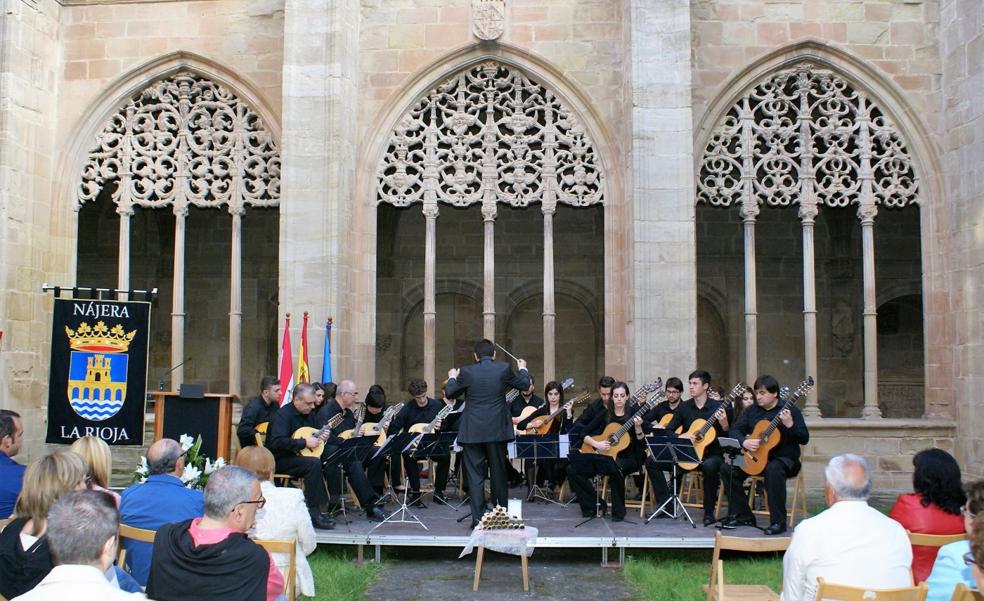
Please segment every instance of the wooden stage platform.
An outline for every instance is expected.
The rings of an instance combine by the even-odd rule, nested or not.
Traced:
[[[716,527],[702,527],[703,513],[700,509],[687,508],[697,528],[692,527],[683,515],[675,519],[653,519],[646,525],[645,520],[651,510],[640,519],[638,509],[629,509],[625,522],[613,523],[607,515],[584,523],[577,502],[566,506],[539,501],[523,503],[523,522],[538,529],[537,548],[600,549],[603,563],[607,563],[609,551],[616,551],[621,564],[626,548],[713,548]],[[470,534],[470,517],[457,522],[469,512],[468,504],[456,509],[458,503],[453,499],[451,507],[433,503],[429,494],[424,494],[425,508],[410,507],[410,511],[424,524],[400,522],[373,523],[367,520],[363,511],[355,509],[348,512],[349,523],[340,520],[334,530],[316,530],[319,545],[357,545],[359,559],[363,558],[366,547],[372,547],[377,563],[380,559],[383,546],[410,547],[435,547],[464,548]],[[764,536],[761,530],[749,526],[722,531],[730,535],[756,537]],[[388,516],[400,507],[391,501],[383,510]],[[523,497],[526,488],[511,489],[515,497]],[[759,516],[763,527],[768,518]]]

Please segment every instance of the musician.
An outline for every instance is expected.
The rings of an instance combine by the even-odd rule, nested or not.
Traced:
[[[333,455],[344,441],[338,437],[340,433],[354,428],[357,420],[351,409],[358,397],[355,385],[351,380],[343,380],[338,384],[335,398],[327,399],[318,416],[324,416],[326,425],[336,414],[343,413],[344,417],[340,424],[331,429],[330,434],[325,442],[325,447],[321,457],[323,462]],[[342,465],[344,474],[356,495],[361,506],[366,509],[367,518],[371,521],[381,521],[386,517],[376,505],[380,497],[373,491],[361,462],[354,459]],[[323,469],[329,492],[332,496],[331,507],[341,506],[340,498],[344,491],[344,483],[338,465],[326,464]]]
[[[402,468],[398,461],[389,462],[386,458],[380,457],[375,460],[369,461],[367,468],[367,476],[376,494],[381,497],[384,493],[386,465],[390,467],[390,480],[395,489],[402,480],[401,474]],[[387,405],[385,391],[380,385],[374,384],[369,387],[364,400],[364,411],[363,424],[378,424],[382,418]],[[401,486],[399,492],[404,491]]]
[[[535,470],[535,483],[541,486],[545,484],[550,488],[559,490],[566,478],[568,463],[568,458],[543,458],[527,462],[528,481],[533,482],[532,474]],[[517,429],[521,431],[530,428],[534,429],[543,426],[543,418],[559,410],[564,404],[564,398],[562,384],[556,381],[550,381],[545,387],[546,402],[531,415],[517,424]],[[570,409],[562,412],[549,422],[548,434],[568,434],[573,425],[573,421]]]
[[[329,402],[336,400],[337,388],[337,384],[333,382],[325,382],[321,384],[321,394],[316,389],[316,394],[320,399],[315,410],[317,416],[317,420],[320,425],[326,424],[329,418],[326,414]]]
[[[639,416],[634,418],[628,403],[630,394],[627,383],[615,382],[611,388],[611,398],[608,408],[585,426],[586,434],[583,441],[600,452],[608,451],[612,445],[600,435],[608,425],[613,423],[621,425],[632,419],[633,427],[624,435],[630,437],[630,444],[618,454],[610,469],[603,463],[587,459],[590,455],[575,453],[571,454],[568,472],[571,488],[574,492],[584,517],[594,516],[597,492],[589,479],[597,475],[608,475],[612,502],[611,515],[614,522],[623,521],[626,513],[624,476],[639,470],[645,459],[645,435],[652,428]],[[606,510],[604,500],[601,500],[602,513]]]
[[[778,380],[770,375],[763,375],[756,380],[753,386],[756,396],[755,405],[744,410],[730,432],[730,436],[737,439],[745,450],[755,452],[759,447],[761,440],[749,437],[759,422],[769,422],[779,414],[780,420],[774,434],[780,434],[779,443],[769,452],[768,461],[763,473],[770,516],[770,526],[763,531],[769,535],[783,534],[787,530],[786,497],[786,479],[795,477],[801,469],[800,456],[800,446],[809,443],[809,432],[801,412],[795,405],[780,403]],[[747,496],[742,486],[747,475],[738,467],[730,475],[726,465],[724,476],[728,497],[729,514],[724,521],[725,526],[756,525],[754,514],[749,510]]]
[[[607,411],[610,401],[612,393],[612,388],[615,383],[615,378],[606,375],[601,378],[598,383],[598,389],[599,398],[595,400],[584,409],[575,422],[575,433],[579,432],[599,415]]]
[[[534,394],[535,385],[534,378],[530,373],[529,378],[530,384],[528,388],[521,391],[519,396],[510,403],[510,410],[512,417],[512,423],[516,425],[525,418],[520,417],[523,411],[529,407],[540,408],[544,406],[544,399]]]
[[[412,398],[392,421],[387,432],[389,437],[408,430],[415,424],[429,424],[446,405],[443,401],[428,397],[426,393],[428,388],[427,382],[420,378],[410,378],[407,390]],[[420,497],[420,480],[417,461],[409,451],[402,456],[410,486],[408,497],[408,504],[424,507]],[[435,471],[433,475],[434,497],[436,501],[446,503],[445,492],[450,466],[450,456],[434,457]],[[440,419],[435,424],[435,433],[441,429],[442,423]]]
[[[717,420],[714,427],[718,437],[726,436],[731,422],[731,411],[720,408],[720,401],[708,397],[711,383],[711,376],[707,371],[699,369],[692,372],[688,377],[688,390],[691,398],[682,403],[666,427],[669,432],[674,432],[680,427],[684,433],[680,437],[693,440],[693,436],[687,433],[694,421],[699,419],[710,420],[713,416]],[[724,462],[722,450],[717,438],[704,449],[703,460],[699,467],[703,475],[703,497],[704,525],[708,526],[716,522],[715,510],[720,482],[721,468]],[[660,493],[656,471],[665,472],[665,468],[656,468],[649,459],[650,478],[658,498]]]
[[[643,417],[644,421],[651,424],[654,429],[662,429],[664,422],[668,424],[670,419],[675,415],[681,404],[683,385],[682,381],[676,377],[669,377],[664,387],[666,401],[659,403]],[[658,507],[668,498],[669,492],[664,471],[655,469],[655,463],[647,461],[647,469]],[[645,488],[642,474],[636,474],[635,479],[636,488],[639,492],[637,499],[642,499],[641,491]],[[678,492],[682,483],[678,481],[676,484]],[[661,512],[658,517],[666,517]]]
[[[328,505],[329,497],[325,488],[325,481],[320,458],[302,456],[297,453],[306,448],[316,448],[322,440],[315,436],[299,439],[292,438],[293,432],[302,427],[316,427],[316,418],[313,412],[316,401],[313,387],[303,383],[295,386],[292,393],[292,402],[281,407],[270,419],[266,447],[274,454],[276,473],[303,478],[305,502],[315,528],[330,529],[334,528],[334,522],[321,512]]]
[[[508,506],[507,459],[506,443],[514,438],[514,428],[511,422],[509,408],[504,400],[508,386],[522,391],[529,387],[529,378],[525,360],[517,359],[518,373],[514,374],[508,364],[495,362],[494,344],[489,340],[483,339],[475,342],[473,355],[475,364],[448,371],[447,394],[449,398],[456,398],[464,394],[466,402],[460,424],[458,442],[463,448],[464,462],[469,483],[472,528],[478,524],[485,510],[484,487],[486,468],[491,472],[491,504]]]
[[[240,443],[241,448],[256,445],[256,426],[264,422],[268,422],[272,416],[279,408],[279,399],[281,392],[281,388],[278,377],[273,376],[266,376],[261,379],[259,395],[249,400],[243,409],[236,433]]]

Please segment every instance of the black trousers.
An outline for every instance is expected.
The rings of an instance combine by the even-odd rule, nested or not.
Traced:
[[[391,485],[395,487],[402,485],[402,468],[400,460],[392,461],[388,458],[384,458],[380,457],[370,461],[366,467],[367,477],[376,495],[381,497],[384,493],[385,485],[385,475],[388,465]]]
[[[700,469],[703,477],[703,509],[705,517],[715,516],[715,513],[724,464],[723,455],[705,455],[701,464],[695,469]],[[673,473],[671,467],[661,466],[657,468],[653,465],[653,471],[650,471],[650,478],[654,485],[658,499],[661,498],[665,499],[669,492],[665,485],[666,480],[665,475]],[[656,487],[659,481],[653,474],[658,470],[661,474],[661,479],[664,484],[664,496],[660,498],[660,492]],[[683,471],[678,467],[678,476],[682,481]],[[680,488],[680,483],[675,483],[678,492]],[[649,461],[646,469],[650,469],[651,461]]]
[[[362,507],[367,508],[375,502],[378,498],[371,485],[361,462],[356,459],[342,464],[340,471],[339,464],[328,464],[323,466],[324,477],[327,484],[332,504],[339,504],[339,498],[344,492],[344,478],[347,478]],[[322,461],[332,455],[339,447],[326,445],[325,449],[322,455]]]
[[[572,454],[568,468],[568,475],[571,488],[575,495],[583,514],[593,512],[596,504],[597,492],[590,479],[597,475],[609,476],[608,484],[612,499],[611,514],[613,518],[624,518],[626,514],[625,505],[625,488],[624,477],[640,470],[640,461],[636,455],[627,455],[616,458],[614,462],[600,462],[588,460],[582,454]]]
[[[766,497],[768,502],[770,518],[770,524],[786,524],[787,517],[786,506],[787,495],[786,490],[786,480],[797,475],[801,467],[800,462],[788,458],[780,457],[768,460],[762,475],[764,476]],[[725,465],[721,475],[726,483],[729,509],[729,514],[741,517],[754,517],[748,505],[748,498],[743,485],[748,475],[739,468],[734,468],[732,475],[730,466]]]
[[[329,502],[329,496],[325,486],[325,479],[322,472],[320,459],[316,457],[307,457],[299,455],[293,456],[283,456],[276,459],[274,468],[277,473],[303,478],[304,482],[304,489],[305,503],[309,509],[319,510]]]
[[[434,457],[435,473],[430,475],[433,484],[435,492],[443,494],[447,484],[450,468],[450,456]],[[421,485],[418,469],[417,460],[412,457],[410,453],[403,454],[403,462],[407,469],[407,477],[409,481],[409,487],[412,492],[419,492]]]
[[[534,471],[535,473],[535,483],[541,486],[548,483],[552,486],[561,486],[567,477],[567,470],[569,463],[568,459],[547,458],[534,460],[530,459],[526,460],[527,481],[532,484],[534,481]]]
[[[470,443],[462,443],[465,472],[468,483],[468,489],[473,523],[479,521],[484,513],[485,501],[484,484],[487,469],[491,479],[491,490],[490,505],[508,507],[508,479],[506,466],[507,462],[507,442]]]

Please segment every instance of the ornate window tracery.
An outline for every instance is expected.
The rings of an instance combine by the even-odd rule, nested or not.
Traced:
[[[280,154],[275,141],[256,112],[227,88],[193,72],[182,71],[152,84],[134,95],[108,122],[98,135],[83,167],[78,192],[79,204],[94,200],[107,183],[117,181],[112,199],[123,212],[133,205],[149,208],[176,206],[218,207],[226,205],[233,211],[249,205],[269,207],[278,205],[280,193]]]
[[[870,182],[874,203],[892,207],[901,207],[918,202],[919,181],[903,137],[888,116],[865,94],[831,71],[805,63],[775,73],[740,98],[717,125],[705,149],[699,169],[697,192],[698,201],[720,206],[746,202],[776,206],[820,204],[831,207],[841,207],[861,203],[865,182]],[[744,199],[744,183],[751,179],[751,199]]]
[[[602,175],[595,148],[584,127],[569,108],[552,92],[516,69],[494,62],[486,62],[456,74],[446,80],[416,103],[395,128],[377,174],[377,202],[403,206],[424,201],[439,201],[461,207],[476,203],[502,202],[522,208],[532,202],[559,202],[576,206],[585,206],[604,202]]]

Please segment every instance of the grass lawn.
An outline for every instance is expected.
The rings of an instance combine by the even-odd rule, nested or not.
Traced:
[[[346,547],[341,548],[321,546],[308,559],[314,575],[316,599],[336,599],[350,601],[363,600],[365,591],[376,575],[379,568],[375,563],[368,561],[363,565],[356,565],[353,560],[355,554],[352,548]]]
[[[664,551],[636,552],[627,557],[624,569],[624,575],[630,588],[637,592],[640,601],[703,601],[706,597],[701,587],[709,581],[711,550],[668,550]],[[775,592],[780,591],[782,576],[782,560],[779,554],[753,554],[725,553],[723,557],[726,582],[736,584],[766,584]]]

